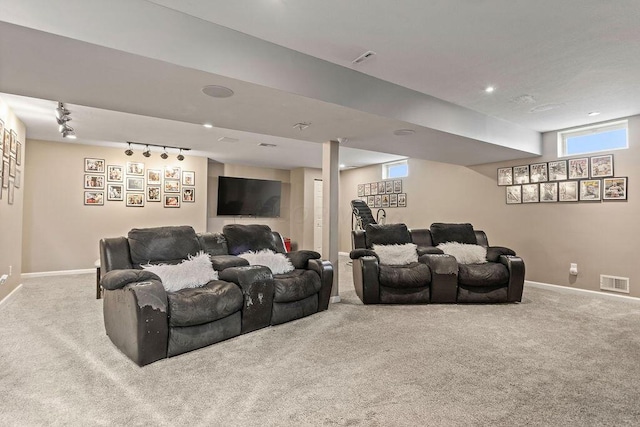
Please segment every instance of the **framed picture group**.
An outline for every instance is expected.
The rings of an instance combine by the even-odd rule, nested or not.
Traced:
[[[127,207],[144,207],[146,203],[162,203],[165,208],[179,208],[182,203],[195,203],[195,171],[184,171],[179,167],[174,166],[163,169],[156,169],[146,168],[143,162],[128,162],[124,165],[114,164],[106,164],[104,159],[92,158],[84,158],[84,205],[104,206],[105,200],[124,202]]]
[[[499,186],[506,186],[505,199],[507,204],[592,201],[627,200],[627,177],[615,177],[613,155],[607,154],[595,156],[546,162],[519,166],[498,168],[497,173],[497,182]]]
[[[4,121],[0,120],[0,201],[6,188],[6,200],[9,205],[13,205],[15,198],[15,190],[20,188],[21,184],[21,172],[20,167],[22,164],[22,143],[18,140],[18,136],[16,131],[6,127]]]
[[[407,194],[402,192],[403,188],[403,183],[401,179],[394,179],[368,183],[364,184],[358,184],[357,191],[358,197],[365,202],[371,208],[382,208],[407,207]]]

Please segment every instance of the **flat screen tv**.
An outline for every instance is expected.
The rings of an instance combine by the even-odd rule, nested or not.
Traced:
[[[281,181],[251,179],[220,176],[218,180],[218,193],[217,216],[235,216],[276,217],[280,217]]]

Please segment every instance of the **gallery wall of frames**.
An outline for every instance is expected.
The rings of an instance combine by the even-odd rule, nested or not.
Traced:
[[[407,194],[403,190],[403,183],[401,179],[393,179],[357,185],[357,193],[359,198],[366,203],[371,208],[401,208],[407,206]]]
[[[4,189],[7,189],[6,194],[7,203],[13,206],[15,197],[15,191],[21,187],[21,181],[22,149],[22,143],[18,141],[16,131],[5,127],[4,121],[0,120],[0,175],[1,179],[0,194],[0,199],[3,199]]]
[[[614,171],[614,158],[612,154],[553,161],[511,167],[497,168],[497,180],[498,186],[505,186],[505,196],[507,204],[570,202],[590,202],[627,200],[627,194],[628,182],[627,177],[615,176]]]
[[[179,167],[168,167],[164,169],[146,169],[144,162],[126,162],[126,165],[118,164],[106,164],[104,159],[94,158],[84,158],[84,204],[88,206],[102,206],[106,203],[124,202],[128,207],[144,207],[146,203],[162,203],[165,208],[179,208],[182,203],[195,203],[195,171],[184,171]]]

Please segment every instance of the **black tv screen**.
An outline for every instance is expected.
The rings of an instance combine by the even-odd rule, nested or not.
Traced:
[[[220,176],[218,180],[218,194],[217,215],[221,216],[226,215],[239,215],[259,217],[280,217],[281,182],[279,181],[239,178]]]

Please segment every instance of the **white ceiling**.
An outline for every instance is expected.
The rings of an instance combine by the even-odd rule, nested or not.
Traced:
[[[57,100],[67,102],[80,143],[118,145],[128,140],[193,148],[195,153],[218,161],[285,168],[321,166],[321,142],[343,136],[350,140],[341,150],[341,162],[353,167],[409,156],[466,165],[534,156],[541,152],[535,147],[536,133],[640,113],[640,86],[635,82],[640,72],[640,1],[603,2],[598,0],[529,1],[515,0],[349,0],[263,0],[248,2],[209,0],[120,0],[87,2],[60,0],[54,9],[47,0],[0,1],[0,93],[28,127],[28,138],[60,140],[52,111]],[[208,98],[199,90],[207,84],[220,84],[234,89],[235,96],[225,99]],[[378,54],[366,62],[355,66],[350,61],[368,49]],[[403,128],[415,129],[414,136],[395,138],[391,132]],[[313,122],[307,130],[299,131],[292,126],[299,121]],[[221,135],[239,139],[237,143],[217,142]],[[274,149],[256,147],[259,142],[277,144]],[[497,88],[492,95],[482,90],[489,83]],[[212,130],[199,125],[205,121],[216,124]],[[591,111],[603,112],[597,117],[586,116]]]

